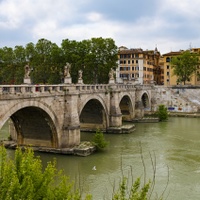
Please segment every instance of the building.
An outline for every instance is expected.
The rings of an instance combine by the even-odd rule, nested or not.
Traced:
[[[160,52],[159,52],[156,47],[155,50],[144,50],[140,48],[134,49],[128,49],[127,47],[121,46],[120,48],[119,46],[118,61],[118,67],[116,71],[116,82],[134,81],[140,84],[149,84],[153,82],[158,83],[156,84],[161,84],[161,80],[162,72],[161,74],[162,69],[159,65]]]
[[[164,70],[164,85],[166,86],[170,86],[177,85],[178,83],[177,79],[179,78],[173,74],[173,70],[170,65],[170,62],[172,58],[180,55],[185,50],[179,50],[181,51],[171,52],[167,53],[162,55],[162,63],[159,64],[162,65]],[[195,74],[192,76],[190,81],[186,82],[187,85],[200,85],[200,80],[197,74],[200,73],[200,69],[198,65],[197,68],[197,70]],[[191,48],[190,51],[194,53],[200,53],[200,48]]]

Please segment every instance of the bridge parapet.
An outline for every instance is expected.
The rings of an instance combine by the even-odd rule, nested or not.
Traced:
[[[9,94],[24,93],[22,94],[26,93],[43,92],[48,92],[59,91],[63,91],[64,89],[65,88],[61,85],[3,85],[1,86],[0,87],[0,95],[5,94]]]
[[[82,85],[77,84],[76,86],[76,90],[83,91],[105,91],[109,89],[109,85],[107,84],[103,84],[89,85],[87,85],[83,84],[85,85],[80,84]]]
[[[64,94],[64,92],[67,92],[76,93],[76,87],[73,85],[66,85],[62,84],[64,85],[1,85],[0,88],[0,97],[8,95],[11,96],[20,96],[20,95],[24,96],[28,95],[35,96],[41,96],[49,94],[48,96],[56,93],[57,94]]]
[[[66,91],[68,92],[79,91],[82,93],[85,91],[86,92],[103,92],[109,92],[113,90],[131,90],[135,88],[135,85],[131,84],[125,84],[127,85],[121,84],[97,84],[93,85],[81,84],[72,84],[68,85],[64,84],[59,84],[61,85],[1,85],[0,88],[0,95],[4,95],[9,94],[9,95],[28,94],[32,93],[39,94],[55,93],[57,92],[62,93]]]

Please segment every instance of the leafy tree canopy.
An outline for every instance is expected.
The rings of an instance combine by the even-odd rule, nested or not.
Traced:
[[[32,69],[31,76],[33,83],[38,84],[55,84],[62,83],[64,75],[64,67],[67,62],[71,64],[71,70],[72,82],[75,83],[78,81],[78,71],[81,70],[83,71],[83,79],[84,83],[92,83],[90,84],[99,83],[107,83],[109,78],[108,74],[111,68],[116,68],[117,64],[117,47],[113,39],[109,38],[103,39],[105,38],[93,38],[89,40],[78,41],[66,39],[63,40],[60,47],[56,44],[48,40],[43,38],[38,40],[37,44],[29,43],[24,47],[22,46],[15,46],[14,49],[7,47],[0,48],[0,84],[19,84],[23,83],[24,73],[24,66],[29,63],[29,64]]]

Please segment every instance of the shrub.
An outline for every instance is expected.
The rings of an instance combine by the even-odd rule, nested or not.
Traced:
[[[142,187],[141,186],[141,182],[140,178],[137,178],[135,182],[131,185],[131,188],[128,187],[128,185],[127,178],[124,177],[121,182],[119,186],[119,188],[117,192],[116,191],[112,199],[113,200],[146,200],[148,199],[147,195],[149,194],[150,186],[150,181],[147,183]]]
[[[159,107],[157,113],[156,113],[160,121],[163,121],[168,119],[168,115],[167,108],[163,105],[159,105]]]
[[[21,199],[22,200],[42,200],[40,199],[49,200],[61,200],[65,199],[76,200],[80,200],[81,198],[80,192],[78,190],[74,191],[73,188],[73,183],[70,182],[69,178],[63,175],[62,171],[57,171],[56,166],[56,162],[49,162],[44,170],[43,169],[40,158],[34,156],[34,151],[30,148],[26,148],[24,152],[20,148],[16,148],[14,160],[9,159],[5,148],[2,145],[0,148],[0,200],[6,200],[10,199],[15,200]],[[91,199],[91,195],[86,197],[87,200]]]
[[[105,148],[108,144],[108,143],[105,139],[103,132],[99,130],[97,130],[93,138],[92,143],[96,146],[98,150],[101,150]]]

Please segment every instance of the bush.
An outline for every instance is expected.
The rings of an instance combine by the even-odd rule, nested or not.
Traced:
[[[141,186],[141,182],[140,178],[136,178],[138,179],[131,185],[131,188],[128,187],[128,185],[127,178],[124,177],[121,182],[119,186],[119,188],[117,192],[116,191],[112,199],[113,200],[146,200],[148,199],[147,195],[149,194],[150,186],[150,181],[147,183],[142,187]]]
[[[159,105],[159,107],[157,113],[156,113],[160,121],[163,121],[168,119],[168,115],[167,108],[163,105]]]
[[[44,170],[40,158],[34,156],[34,151],[30,148],[26,148],[24,152],[20,148],[16,148],[14,160],[9,159],[6,150],[3,146],[0,146],[0,200],[34,200],[80,200],[82,199],[81,195],[79,191],[73,189],[73,183],[70,182],[67,176],[63,175],[62,171],[57,171],[55,164],[55,162],[49,162]],[[117,191],[113,191],[112,200],[147,200],[151,199],[152,188],[155,184],[155,170],[152,184],[150,181],[146,182],[142,185],[139,177],[134,181],[130,183],[132,183],[129,187],[128,179],[123,176],[119,184]],[[95,137],[100,136],[102,142],[102,133],[98,130]],[[92,195],[86,195],[85,200],[92,200]],[[162,200],[162,194],[161,197],[156,199]],[[105,140],[102,146],[105,146]]]
[[[62,171],[57,171],[55,162],[49,162],[44,170],[43,169],[40,158],[34,156],[34,151],[30,148],[26,148],[24,152],[20,148],[16,148],[14,160],[9,159],[5,148],[2,145],[0,148],[0,200],[6,200],[10,199],[15,200],[21,199],[22,200],[43,200],[62,200],[66,199],[75,200],[80,200],[81,198],[80,192],[78,190],[74,191],[73,188],[73,183],[70,182],[68,177],[63,175]],[[85,199],[89,200],[92,197],[88,195]]]
[[[96,146],[98,150],[101,150],[105,148],[108,144],[108,143],[105,139],[103,132],[99,130],[97,130],[93,138],[92,143]]]

